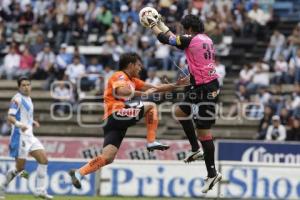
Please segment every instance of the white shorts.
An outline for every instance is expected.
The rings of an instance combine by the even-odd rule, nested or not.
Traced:
[[[18,158],[25,159],[27,158],[29,153],[36,150],[44,150],[44,146],[42,144],[35,136],[23,134],[20,134],[19,140],[17,143],[11,141],[10,148],[10,155],[13,157]],[[11,145],[14,143],[16,145]]]

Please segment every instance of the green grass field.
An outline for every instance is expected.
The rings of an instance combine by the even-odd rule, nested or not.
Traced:
[[[150,198],[140,197],[93,197],[81,196],[83,197],[77,196],[55,196],[53,200],[133,200],[137,199],[142,200],[175,200],[175,199],[179,200],[179,199],[180,198],[162,198],[148,197]],[[6,196],[5,200],[39,200],[36,198],[32,195],[6,195]],[[183,200],[182,199],[181,197],[180,200]],[[189,200],[191,199],[190,197]]]

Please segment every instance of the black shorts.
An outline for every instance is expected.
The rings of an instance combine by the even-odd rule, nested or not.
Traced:
[[[107,118],[105,126],[103,127],[104,131],[104,142],[103,147],[107,146],[109,144],[113,145],[118,148],[120,147],[122,141],[126,134],[126,132],[129,127],[134,125],[143,117],[144,113],[144,106],[141,101],[127,101],[129,102],[125,102],[125,107],[122,109],[113,113]]]
[[[210,129],[215,123],[216,112],[216,108],[218,100],[219,92],[219,83],[217,78],[209,83],[197,86],[190,86],[186,89],[185,93],[185,97],[183,105],[179,105],[180,109],[185,113],[190,116],[192,115],[194,121],[198,129]]]

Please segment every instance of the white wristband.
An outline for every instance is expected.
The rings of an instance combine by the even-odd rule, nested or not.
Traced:
[[[22,128],[20,127],[25,125],[21,122],[19,121],[18,121],[16,121],[14,125],[19,128]]]

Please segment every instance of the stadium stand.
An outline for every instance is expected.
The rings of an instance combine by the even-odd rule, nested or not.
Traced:
[[[102,129],[98,127],[79,127],[78,120],[88,124],[101,122],[101,114],[104,110],[99,106],[80,106],[85,102],[101,102],[101,98],[92,99],[84,98],[81,93],[75,93],[71,103],[73,107],[71,118],[66,120],[54,120],[50,115],[52,106],[55,100],[48,91],[53,80],[67,79],[74,76],[64,72],[71,64],[74,57],[79,56],[81,62],[85,67],[84,71],[89,73],[93,78],[84,80],[95,80],[90,82],[86,81],[81,87],[95,90],[98,86],[103,88],[103,79],[96,84],[94,74],[101,74],[104,79],[111,74],[111,69],[117,69],[117,64],[120,54],[127,51],[137,51],[142,57],[146,69],[153,67],[157,68],[159,77],[167,77],[171,82],[176,78],[178,71],[175,67],[179,62],[183,54],[179,51],[155,43],[155,38],[139,25],[137,13],[141,6],[149,4],[156,7],[164,17],[173,30],[180,31],[180,26],[175,22],[180,20],[180,16],[189,13],[198,14],[205,21],[205,25],[209,35],[214,39],[217,49],[217,54],[222,64],[226,65],[226,75],[220,99],[223,106],[222,114],[227,116],[238,91],[238,75],[245,64],[251,64],[263,59],[272,33],[275,28],[286,37],[286,41],[293,32],[300,38],[300,6],[297,0],[289,1],[243,1],[239,0],[227,1],[156,1],[152,0],[138,1],[79,1],[53,0],[49,1],[28,0],[24,1],[2,1],[0,15],[0,30],[1,72],[2,78],[0,86],[0,107],[1,113],[6,113],[9,100],[15,92],[16,85],[15,81],[5,79],[15,78],[21,71],[18,66],[11,65],[8,57],[7,67],[13,69],[11,74],[5,74],[5,61],[10,48],[16,48],[17,52],[22,53],[27,47],[36,63],[50,63],[50,71],[46,70],[44,80],[32,82],[36,116],[43,126],[35,131],[37,135],[82,136],[102,136]],[[253,120],[240,119],[233,121],[219,118],[213,132],[216,138],[235,138],[252,139],[256,138],[260,121],[258,116],[262,117],[262,112]],[[296,82],[286,83],[275,83],[271,81],[271,85],[267,85],[268,91],[272,94],[272,98],[284,94],[288,96],[271,106],[275,113],[280,114],[282,108],[288,99],[294,100],[300,97]],[[170,110],[166,109],[160,122],[158,134],[158,138],[171,139],[182,139],[184,135],[179,125],[171,116]],[[255,9],[256,3],[252,2],[257,2],[266,19],[265,24],[259,24],[249,19],[248,14]],[[128,137],[144,137],[145,133],[143,121],[138,126],[128,130]],[[288,105],[290,123],[286,124],[289,130],[293,128],[293,120],[299,120],[297,113],[290,112],[299,109],[300,104],[292,109]],[[300,41],[292,46],[284,46],[285,50],[291,49],[285,56],[287,63],[295,56],[296,48],[300,46]],[[46,59],[38,55],[48,44],[55,55],[55,59]],[[276,73],[273,60],[265,64],[269,65],[268,76],[272,76]],[[22,54],[19,59],[26,63],[30,61],[29,56]],[[254,102],[256,91],[249,95],[249,102]],[[32,66],[28,66],[28,75],[34,75]],[[60,117],[65,117],[68,113],[53,113]],[[82,108],[81,115],[76,111],[78,107]],[[178,15],[169,15],[176,10]],[[96,57],[95,64],[90,62]],[[102,91],[96,91],[100,96]]]

